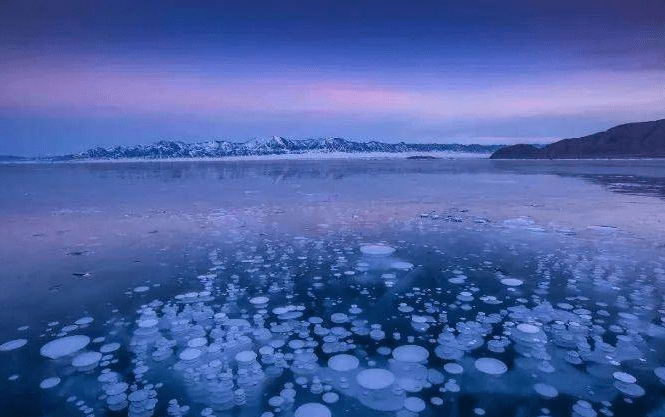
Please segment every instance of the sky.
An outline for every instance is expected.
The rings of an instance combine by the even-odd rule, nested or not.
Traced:
[[[191,142],[218,139],[238,141],[275,135],[292,138],[339,137],[355,140],[492,144],[541,143],[593,133],[621,123],[665,118],[665,0],[556,0],[489,0],[407,1],[384,0],[180,1],[107,1],[5,0],[0,18],[0,154],[33,156],[79,152],[91,147],[147,143],[167,139]]]

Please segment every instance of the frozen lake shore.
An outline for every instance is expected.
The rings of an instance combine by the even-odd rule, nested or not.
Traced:
[[[1,404],[12,415],[330,416],[343,415],[644,415],[663,411],[665,286],[665,170],[658,161],[528,161],[380,159],[376,160],[167,162],[137,163],[18,164],[0,166],[0,225],[5,235],[0,244],[0,314]]]

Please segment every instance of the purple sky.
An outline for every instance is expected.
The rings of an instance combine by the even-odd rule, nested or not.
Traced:
[[[356,2],[352,7],[325,1],[315,4],[293,1],[243,4],[158,2],[126,3],[49,2],[11,0],[0,22],[0,154],[54,154],[78,151],[98,145],[145,143],[161,139],[192,141],[216,138],[241,141],[258,136],[280,135],[293,138],[339,136],[357,140],[480,143],[544,142],[596,132],[624,122],[665,118],[665,2],[659,1],[617,2],[613,1],[510,2],[509,6],[487,1],[453,1],[439,7],[427,2]]]

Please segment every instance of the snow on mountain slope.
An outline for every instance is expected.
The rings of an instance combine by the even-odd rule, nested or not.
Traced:
[[[239,143],[220,140],[213,140],[188,144],[180,141],[171,141],[163,140],[147,145],[117,146],[108,148],[98,147],[80,153],[62,156],[53,159],[60,160],[112,159],[161,159],[184,158],[213,158],[234,156],[293,155],[312,153],[324,154],[329,153],[382,153],[391,154],[395,153],[434,152],[458,152],[484,154],[488,154],[499,148],[499,145],[424,144],[414,144],[400,143],[392,144],[374,141],[364,142],[357,142],[339,138],[323,138],[296,140],[275,136],[269,138],[255,138],[248,141]]]

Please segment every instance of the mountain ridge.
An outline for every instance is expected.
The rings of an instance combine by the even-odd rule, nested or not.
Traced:
[[[253,156],[319,153],[371,153],[376,152],[396,154],[406,152],[449,152],[490,153],[498,149],[501,145],[414,143],[406,143],[402,142],[393,144],[375,141],[361,142],[352,141],[341,138],[289,139],[278,136],[267,138],[255,138],[245,142],[234,142],[223,140],[211,140],[203,142],[186,143],[182,141],[162,140],[146,145],[133,145],[106,147],[95,147],[82,152],[58,156],[29,158],[4,155],[5,161],[19,160],[26,161],[60,161],[132,159],[148,159],[152,160],[182,158],[213,158],[243,156]]]
[[[494,159],[586,159],[609,158],[665,158],[665,118],[653,121],[629,123],[618,125],[604,131],[577,138],[563,139],[540,148],[530,145],[521,144],[503,147],[495,151],[489,158]]]

